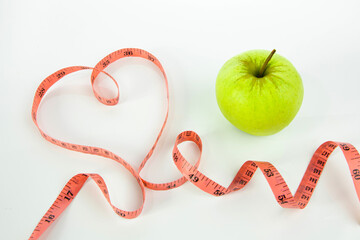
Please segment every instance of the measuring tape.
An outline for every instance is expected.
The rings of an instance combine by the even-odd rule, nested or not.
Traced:
[[[169,93],[167,77],[163,68],[157,58],[145,50],[134,48],[126,48],[114,52],[106,56],[94,67],[75,66],[62,69],[45,78],[36,90],[32,108],[32,119],[43,137],[48,141],[61,147],[71,150],[100,156],[114,160],[124,166],[136,179],[141,189],[142,195],[142,206],[134,211],[121,210],[111,203],[107,187],[102,177],[98,174],[88,173],[77,174],[69,180],[50,208],[41,219],[29,239],[38,239],[44,232],[59,216],[67,207],[76,196],[89,177],[98,185],[109,204],[118,215],[128,219],[137,217],[142,211],[145,200],[145,188],[156,190],[167,190],[181,186],[188,180],[200,189],[214,196],[221,196],[242,189],[251,179],[257,169],[261,170],[280,206],[286,208],[297,208],[302,209],[308,204],[329,157],[336,147],[340,147],[347,161],[359,200],[360,200],[360,155],[352,144],[329,141],[322,144],[315,152],[300,183],[295,195],[291,193],[286,183],[276,168],[270,162],[254,161],[248,161],[243,164],[228,187],[224,187],[207,177],[198,170],[202,149],[202,143],[200,138],[194,131],[186,131],[179,134],[176,139],[172,157],[175,165],[184,176],[174,181],[160,184],[147,181],[140,176],[141,171],[152,155],[167,122],[169,107]],[[123,57],[141,57],[153,62],[161,71],[165,81],[167,97],[167,110],[163,124],[155,142],[138,169],[136,170],[122,158],[110,151],[102,148],[69,143],[51,137],[40,128],[37,122],[37,112],[41,101],[50,88],[63,77],[71,73],[82,70],[92,70],[91,83],[95,97],[102,103],[106,105],[116,105],[119,100],[119,87],[115,79],[103,70],[111,64]],[[104,73],[113,80],[117,88],[117,97],[110,99],[101,97],[94,87],[94,83],[99,73]],[[178,145],[186,141],[193,141],[200,150],[200,155],[195,165],[188,162],[179,151]]]

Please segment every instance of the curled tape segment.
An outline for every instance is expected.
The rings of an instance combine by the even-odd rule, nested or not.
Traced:
[[[42,234],[57,218],[66,208],[75,197],[89,177],[94,180],[113,209],[120,216],[126,218],[135,218],[141,213],[145,200],[145,187],[156,190],[167,190],[178,187],[189,181],[202,190],[214,196],[221,196],[242,189],[251,179],[258,167],[265,177],[278,203],[285,208],[297,208],[302,209],[308,204],[329,157],[336,147],[340,147],[348,164],[358,197],[360,201],[360,155],[352,144],[328,141],[322,144],[315,152],[295,194],[291,193],[285,181],[275,167],[270,162],[248,161],[243,164],[228,187],[224,187],[210,179],[198,170],[202,149],[202,143],[200,138],[194,131],[184,131],[177,136],[173,151],[173,160],[183,177],[169,183],[152,183],[141,178],[140,173],[152,154],[162,134],[168,118],[169,104],[169,93],[167,77],[163,68],[157,58],[145,50],[134,48],[126,48],[114,52],[106,56],[94,67],[75,66],[62,69],[49,76],[39,85],[34,98],[32,110],[32,117],[35,124],[44,138],[48,141],[61,147],[71,150],[100,156],[114,160],[124,166],[136,179],[142,191],[142,204],[140,208],[134,211],[120,210],[111,203],[109,193],[105,183],[101,176],[97,174],[78,174],[71,178],[65,186],[53,204],[41,219],[29,239],[38,239]],[[165,81],[167,97],[167,111],[162,127],[152,147],[140,165],[139,169],[135,170],[132,166],[120,157],[108,150],[97,147],[87,146],[64,142],[49,136],[40,128],[37,122],[37,114],[38,108],[48,89],[65,76],[71,73],[82,70],[92,70],[91,81],[95,97],[102,103],[108,105],[116,105],[119,100],[119,88],[115,79],[103,70],[118,59],[125,57],[141,57],[153,62],[161,71]],[[113,80],[117,88],[117,96],[111,100],[101,96],[95,91],[94,84],[99,73],[104,73]],[[179,151],[178,145],[186,141],[193,141],[200,150],[200,156],[194,166],[188,162]]]
[[[248,161],[243,164],[230,184],[227,188],[224,187],[210,179],[199,171],[197,166],[190,164],[181,154],[177,145],[185,141],[191,141],[197,144],[201,152],[201,141],[199,136],[195,132],[187,131],[178,135],[173,151],[173,159],[175,164],[179,170],[189,181],[202,190],[215,196],[221,196],[242,189],[251,179],[258,167],[262,171],[278,203],[285,208],[297,208],[301,209],[305,208],[311,197],[326,163],[330,155],[339,145],[346,159],[352,175],[357,194],[360,201],[360,173],[359,169],[360,157],[358,152],[351,144],[328,141],[322,144],[315,152],[310,162],[302,180],[294,196],[292,194],[283,178],[276,168],[270,162],[254,161]]]

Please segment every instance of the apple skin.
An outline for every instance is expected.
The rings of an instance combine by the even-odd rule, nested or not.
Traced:
[[[293,65],[287,59],[276,53],[271,58],[262,77],[258,77],[261,67],[271,52],[267,50],[251,50],[233,57],[226,62],[219,71],[216,81],[216,95],[218,106],[225,117],[235,126],[239,129],[250,134],[260,136],[272,135],[280,131],[290,124],[301,107],[304,91],[301,77]]]

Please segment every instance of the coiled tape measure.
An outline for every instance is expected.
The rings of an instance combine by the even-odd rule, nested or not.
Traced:
[[[157,58],[145,50],[134,48],[126,48],[113,52],[105,57],[94,67],[75,66],[61,69],[47,77],[37,88],[32,107],[32,119],[42,135],[46,140],[61,147],[71,150],[100,156],[114,160],[122,165],[135,177],[142,191],[142,204],[140,208],[134,211],[128,211],[119,209],[112,204],[107,187],[102,177],[98,174],[88,173],[77,174],[69,180],[50,208],[41,219],[29,239],[38,239],[44,232],[59,216],[67,207],[76,196],[89,177],[98,185],[109,204],[118,215],[128,219],[137,217],[142,211],[145,200],[145,188],[156,190],[167,190],[178,187],[189,181],[203,191],[215,196],[221,196],[242,189],[251,179],[255,171],[259,168],[265,177],[277,201],[281,207],[303,209],[308,203],[312,195],[326,163],[330,155],[336,147],[340,147],[348,164],[358,197],[360,201],[360,155],[352,144],[329,141],[322,144],[315,152],[300,183],[295,195],[291,193],[285,181],[275,167],[270,162],[254,161],[248,161],[243,164],[228,187],[224,187],[207,177],[198,170],[201,156],[202,144],[200,137],[194,131],[186,131],[179,134],[176,139],[172,157],[175,164],[183,176],[175,181],[160,184],[147,181],[140,176],[141,171],[151,156],[161,136],[168,118],[169,104],[169,94],[167,77],[162,66]],[[44,132],[37,123],[37,111],[41,101],[49,89],[63,77],[71,73],[82,70],[92,70],[91,81],[95,97],[102,103],[106,105],[116,105],[119,100],[119,86],[113,77],[103,70],[118,59],[126,57],[141,57],[153,62],[161,71],[165,81],[167,97],[167,112],[161,129],[154,144],[137,170],[123,159],[111,151],[102,148],[69,143],[53,138]],[[97,77],[101,72],[105,74],[113,80],[117,88],[117,96],[112,99],[103,98],[95,91],[94,84]],[[200,150],[200,156],[194,166],[183,157],[178,148],[179,144],[186,141],[193,141]]]

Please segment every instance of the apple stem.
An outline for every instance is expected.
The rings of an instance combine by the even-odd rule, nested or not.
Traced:
[[[259,78],[263,77],[263,75],[269,62],[274,54],[275,54],[276,50],[274,48],[267,58],[262,66],[258,75]]]

